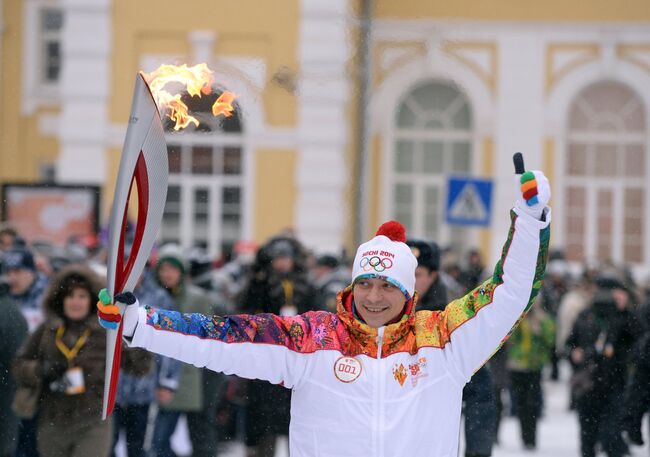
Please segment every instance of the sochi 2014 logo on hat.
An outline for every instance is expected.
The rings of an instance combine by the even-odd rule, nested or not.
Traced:
[[[334,367],[334,373],[337,379],[342,382],[347,383],[355,381],[361,374],[362,370],[362,366],[360,362],[356,359],[351,357],[347,357],[343,356],[336,360]]]
[[[395,255],[394,254],[386,251],[380,251],[377,250],[373,251],[368,251],[363,253],[358,266],[365,272],[373,272],[381,273],[393,267]]]

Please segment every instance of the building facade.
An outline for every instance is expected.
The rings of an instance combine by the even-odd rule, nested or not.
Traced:
[[[169,134],[170,185],[162,239],[178,241],[188,248],[197,243],[216,256],[238,239],[262,240],[287,228],[318,252],[352,249],[356,232],[368,236],[383,219],[399,218],[413,235],[464,248],[479,247],[489,260],[497,257],[508,225],[508,211],[514,196],[511,157],[516,150],[524,153],[528,167],[545,169],[553,184],[554,246],[565,250],[571,261],[606,260],[629,263],[642,272],[650,262],[650,195],[646,192],[650,149],[650,13],[642,0],[630,0],[621,5],[599,0],[588,10],[557,1],[531,6],[512,1],[419,2],[415,0],[369,2],[368,36],[361,36],[363,2],[302,0],[222,2],[200,0],[183,9],[172,1],[78,0],[2,1],[2,99],[0,171],[1,181],[55,180],[60,183],[85,183],[103,186],[102,215],[107,214],[124,137],[135,76],[139,70],[151,71],[161,63],[207,63],[214,70],[219,90],[229,89],[237,94],[237,119],[206,124],[202,129]],[[484,177],[494,183],[489,226],[482,228],[452,226],[445,222],[448,177]],[[358,112],[368,112],[367,131],[362,142]],[[359,165],[363,163],[361,199],[357,199]],[[364,61],[370,61],[366,80],[358,67]],[[364,90],[368,95],[368,105],[358,106]]]

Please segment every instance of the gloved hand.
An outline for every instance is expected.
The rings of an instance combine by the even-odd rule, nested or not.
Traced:
[[[517,195],[516,208],[520,211],[528,214],[538,220],[542,220],[542,216],[544,211],[547,206],[551,196],[550,184],[543,172],[535,170],[536,171],[528,171],[521,175],[515,175],[516,179]]]
[[[132,337],[138,322],[138,310],[139,304],[137,299],[132,292],[124,292],[115,295],[114,302],[126,305],[126,308],[123,317],[120,313],[119,307],[112,303],[110,296],[106,289],[101,289],[99,296],[99,301],[97,305],[98,310],[97,312],[100,325],[105,328],[114,330],[118,329],[119,325],[123,321],[122,335],[126,337]]]
[[[50,360],[51,359],[44,360],[40,366],[39,372],[40,376],[45,382],[47,384],[62,377],[68,368],[68,363],[64,361],[54,358],[56,359]]]

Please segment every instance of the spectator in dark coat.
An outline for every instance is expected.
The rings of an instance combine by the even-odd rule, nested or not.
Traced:
[[[338,258],[332,255],[321,255],[315,259],[315,264],[312,268],[312,275],[315,287],[317,288],[318,304],[318,308],[332,312],[336,312],[336,298],[339,291],[350,285],[350,271],[342,265]]]
[[[302,246],[295,239],[287,237],[277,237],[272,239],[258,251],[255,263],[252,268],[252,275],[240,301],[240,310],[245,313],[271,313],[279,315],[295,315],[315,309],[317,301],[316,291],[307,278],[306,255]],[[275,442],[278,436],[288,436],[290,413],[291,392],[283,387],[262,381],[247,381],[248,402],[246,420],[246,443],[250,454],[259,457],[273,457],[275,450]]]
[[[19,308],[27,323],[29,332],[33,333],[43,321],[44,317],[42,302],[43,294],[47,285],[47,277],[37,272],[34,257],[31,251],[25,248],[24,244],[20,245],[13,243],[2,255],[3,269],[8,285],[8,294],[15,306]],[[17,451],[17,457],[38,457],[36,442],[36,418],[28,419],[22,418],[19,423]]]
[[[36,328],[43,320],[42,298],[47,284],[47,280],[45,276],[37,272],[34,257],[31,251],[23,247],[14,247],[3,254],[3,266],[9,287],[9,294],[15,305],[18,306],[27,321],[30,332],[33,332]]]
[[[481,283],[484,278],[485,272],[485,268],[480,251],[476,249],[471,249],[466,256],[466,265],[460,276],[460,282],[462,283],[466,290],[472,290]]]
[[[0,300],[0,308],[3,317],[0,321],[0,364],[0,457],[13,457],[16,449],[18,428],[18,419],[13,412],[11,407],[15,392],[15,383],[10,368],[16,353],[27,335],[27,323],[19,310],[6,295],[1,295]]]
[[[631,378],[626,390],[623,427],[632,443],[640,446],[644,444],[641,429],[643,417],[650,409],[650,294],[648,294],[645,304],[640,308],[638,314],[640,322],[643,327],[643,334],[637,346]]]
[[[440,249],[436,243],[419,240],[407,240],[407,244],[411,249],[418,262],[415,274],[416,278],[416,283],[415,287],[418,292],[419,297],[416,310],[443,311],[448,302],[448,296],[446,288],[439,275],[440,259]]]
[[[596,292],[591,306],[580,314],[567,341],[567,349],[574,371],[571,382],[573,397],[579,417],[582,457],[594,457],[598,441],[608,457],[622,457],[627,451],[627,447],[621,437],[622,405],[627,376],[627,366],[636,339],[639,333],[636,318],[630,310],[630,295],[620,282],[597,282],[599,288]]]

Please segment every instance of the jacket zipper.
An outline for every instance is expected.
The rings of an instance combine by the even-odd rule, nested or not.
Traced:
[[[382,398],[384,387],[384,371],[383,367],[384,363],[382,359],[382,350],[385,327],[378,328],[377,343],[377,369],[375,373],[375,415],[373,419],[374,437],[375,443],[376,457],[383,457],[383,439],[381,429],[382,431],[383,417],[382,419],[383,403]]]

